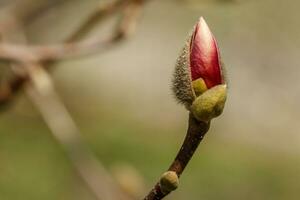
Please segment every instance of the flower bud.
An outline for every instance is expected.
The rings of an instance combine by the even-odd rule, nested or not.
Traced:
[[[192,81],[199,79],[197,78],[202,78],[206,84],[208,89],[212,87],[223,83],[223,79],[222,75],[221,66],[219,59],[219,52],[216,41],[208,26],[203,18],[201,17],[195,28],[190,44],[190,61],[191,75]]]
[[[173,90],[179,102],[183,103],[189,109],[192,104],[197,97],[207,90],[214,87],[218,85],[225,84],[223,73],[222,64],[221,64],[219,52],[216,41],[208,26],[203,18],[201,17],[195,27],[192,33],[189,37],[178,59],[175,67],[175,71],[173,81]]]

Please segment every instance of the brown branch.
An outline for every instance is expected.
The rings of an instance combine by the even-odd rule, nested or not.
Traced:
[[[79,130],[61,101],[60,100],[55,90],[51,79],[41,64],[30,62],[23,62],[23,66],[19,66],[18,69],[22,69],[24,73],[18,74],[9,82],[2,84],[0,90],[0,103],[11,101],[1,101],[2,100],[11,100],[12,94],[20,88],[25,82],[27,83],[25,88],[30,98],[42,115],[46,123],[49,127],[53,135],[65,151],[75,169],[80,177],[84,180],[88,187],[98,199],[117,200],[115,199],[126,200],[132,199],[128,195],[123,192],[116,184],[109,174],[97,160],[97,159],[84,143]],[[16,21],[15,28],[19,30],[25,43],[27,42],[25,36]],[[10,39],[6,32],[2,32],[3,38],[7,40]]]
[[[30,62],[38,62],[55,61],[63,59],[68,59],[81,56],[85,56],[96,52],[100,52],[103,50],[105,50],[116,42],[120,39],[119,35],[112,34],[109,38],[101,39],[97,37],[87,39],[83,41],[71,43],[66,43],[54,45],[40,46],[38,45],[34,46],[30,46],[18,44],[0,44],[0,59],[5,61],[16,62],[22,64]]]
[[[195,119],[193,115],[191,113],[189,116],[188,130],[187,131],[186,137],[175,159],[170,166],[168,170],[169,171],[177,172],[176,173],[179,178],[180,176],[189,162],[196,150],[198,146],[204,137],[206,133],[209,129],[210,123],[205,122],[201,122]],[[158,200],[162,199],[170,193],[172,191],[163,191],[160,183],[159,181],[144,199],[145,200]]]
[[[19,76],[14,76],[10,79],[7,81],[2,81],[2,83],[0,85],[0,108],[2,108],[6,106],[7,104],[12,103],[14,95],[21,89],[23,85],[28,79],[29,78],[25,75],[17,75]]]
[[[128,0],[121,3],[119,1],[115,1],[114,4],[110,3],[109,2],[108,6],[98,10],[90,19],[86,21],[83,26],[76,31],[67,41],[73,41],[73,39],[78,37],[87,31],[86,29],[91,27],[95,19],[106,16],[108,13],[112,14],[120,6],[124,4],[128,6],[126,11],[124,15],[123,21],[127,21],[127,23],[120,23],[123,29],[120,29],[116,32],[110,35],[108,38],[102,39],[98,37],[89,38],[85,40],[77,42],[69,42],[60,44],[52,45],[32,45],[34,46],[13,44],[4,43],[0,45],[0,59],[8,61],[23,63],[30,62],[55,61],[59,60],[64,59],[72,58],[80,56],[86,56],[86,55],[104,50],[113,45],[121,39],[128,35],[127,33],[132,30],[133,25],[137,19],[141,6],[146,0]],[[105,11],[105,14],[101,15],[98,11]],[[127,4],[123,3],[127,1]],[[95,15],[98,17],[93,17]],[[130,8],[130,11],[127,9]]]
[[[83,31],[87,33],[87,27],[92,28],[91,21],[95,20],[94,16],[98,16],[97,19],[100,20],[100,16],[104,17],[109,14],[113,14],[117,9],[120,6],[124,4],[124,2],[131,2],[125,7],[122,19],[117,27],[119,27],[106,39],[93,38],[87,39],[83,41],[75,43],[64,43],[59,45],[34,47],[34,52],[31,52],[26,45],[12,45],[4,44],[0,45],[0,50],[2,46],[5,50],[0,51],[0,57],[12,56],[11,58],[15,62],[19,62],[23,63],[40,61],[39,57],[43,57],[46,60],[50,60],[54,59],[55,60],[43,66],[49,67],[57,61],[56,59],[77,56],[87,55],[93,53],[98,53],[102,50],[106,50],[110,47],[112,47],[133,32],[137,21],[143,1],[132,0],[123,1],[119,0],[104,5],[97,10],[95,12],[89,20],[87,20],[88,25],[83,24],[67,41],[70,41],[82,35]],[[0,87],[0,105],[8,104],[6,103],[11,100],[12,96],[18,92],[22,88],[23,84],[27,79],[27,77],[22,77],[14,77],[8,81],[5,85]],[[102,10],[106,14],[101,14]]]
[[[114,181],[106,170],[102,166],[94,155],[88,148],[83,141],[80,132],[72,118],[63,104],[60,100],[55,90],[51,78],[42,66],[38,65],[26,65],[30,79],[30,81],[26,86],[26,92],[43,117],[48,126],[56,139],[65,151],[75,169],[83,180],[85,181],[97,199],[110,200],[128,200],[130,199],[120,188],[115,185]]]

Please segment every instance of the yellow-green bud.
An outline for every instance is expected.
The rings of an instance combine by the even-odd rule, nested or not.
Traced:
[[[197,80],[192,81],[192,83],[193,91],[194,91],[196,96],[198,96],[205,92],[207,89],[207,87],[204,80],[202,78],[198,78]]]
[[[161,191],[164,193],[168,193],[176,189],[178,189],[177,188],[179,184],[179,179],[177,173],[173,171],[167,171],[161,176],[160,183]]]
[[[219,116],[222,112],[225,104],[227,93],[227,89],[226,85],[218,85],[208,90],[196,98],[191,107],[191,112],[193,113],[194,117],[200,121],[209,121],[214,118]]]

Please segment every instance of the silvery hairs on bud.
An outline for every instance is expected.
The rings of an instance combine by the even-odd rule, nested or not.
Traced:
[[[195,98],[191,83],[191,75],[189,64],[190,60],[189,56],[190,48],[190,44],[192,35],[192,31],[189,35],[188,39],[187,39],[184,47],[181,51],[179,56],[176,62],[172,83],[172,89],[175,96],[178,101],[178,102],[183,104],[188,108],[191,106]]]

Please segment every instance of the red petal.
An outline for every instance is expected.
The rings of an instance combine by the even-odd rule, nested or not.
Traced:
[[[201,77],[205,82],[208,88],[221,84],[223,82],[221,73],[221,68],[219,60],[219,54],[217,44],[215,39],[204,19],[201,17],[195,29],[193,36],[191,40],[190,55],[190,63],[192,80],[195,80]]]

